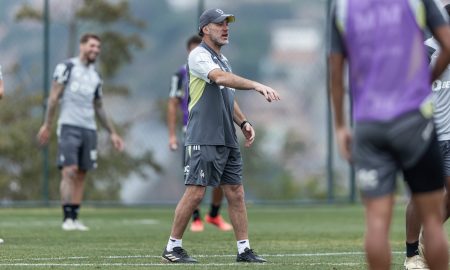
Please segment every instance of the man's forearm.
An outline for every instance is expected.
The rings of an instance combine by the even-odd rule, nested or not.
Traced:
[[[432,71],[432,75],[431,79],[432,82],[439,78],[439,77],[442,73],[447,67],[449,63],[450,57],[450,27],[447,26],[449,25],[446,25],[433,30],[433,35],[438,41],[440,45],[441,49],[435,64]]]
[[[240,126],[246,119],[245,115],[242,112],[236,100],[234,102],[234,107],[233,120],[236,124]]]
[[[343,73],[344,59],[343,55],[339,54],[332,54],[330,57],[330,72],[331,70],[330,79],[330,84],[331,82],[330,88],[332,101],[333,105],[335,119],[335,127],[338,128],[345,127],[346,125],[344,113],[344,97],[345,91],[344,93]]]
[[[59,98],[63,91],[64,87],[65,86],[54,81],[52,84],[52,88],[51,88],[47,103],[47,107],[45,115],[44,125],[48,126],[46,127],[51,127],[54,116],[56,113],[56,109],[58,105],[58,102]]]
[[[170,98],[168,103],[167,116],[167,122],[170,136],[175,136],[176,134],[176,123],[177,113],[176,108],[177,104],[176,100],[173,100],[173,98]]]
[[[3,78],[0,78],[0,99],[3,97],[4,93],[4,87]]]
[[[96,101],[95,109],[97,117],[99,121],[102,125],[110,134],[115,133],[116,133],[113,125],[111,121],[107,116],[105,111],[103,108],[101,101]]]
[[[57,105],[58,101],[51,97],[50,96],[47,102],[46,114],[45,115],[44,124],[49,127],[51,127],[54,116],[56,112]]]
[[[213,73],[211,78],[210,79],[214,81],[216,84],[221,85],[227,87],[234,88],[240,90],[252,90],[256,88],[259,83],[239,76],[229,72],[226,72],[219,70],[216,71],[211,71],[215,73]]]
[[[345,127],[346,125],[344,113],[344,91],[343,87],[332,87],[331,92],[332,100],[335,119],[334,118],[335,126],[336,128]]]

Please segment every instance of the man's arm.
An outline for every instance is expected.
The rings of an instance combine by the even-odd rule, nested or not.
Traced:
[[[441,50],[432,70],[432,74],[431,79],[432,82],[439,78],[439,77],[446,68],[450,61],[450,27],[448,24],[449,20],[445,10],[434,0],[422,0],[425,8],[426,16],[426,22],[427,26],[431,31],[434,38],[440,43]]]
[[[95,112],[98,119],[101,124],[110,134],[115,133],[116,133],[113,125],[109,118],[107,116],[105,111],[103,107],[103,103],[101,99],[96,99],[94,102]]]
[[[2,99],[4,95],[4,86],[3,79],[2,68],[0,65],[0,99]]]
[[[171,150],[176,150],[178,147],[178,143],[176,135],[176,130],[177,112],[177,108],[179,105],[179,99],[175,97],[170,97],[168,102],[167,115],[167,121],[169,133],[169,146]]]
[[[234,102],[234,109],[233,120],[241,129],[246,139],[245,145],[246,147],[250,147],[253,142],[255,138],[255,132],[252,126],[247,120],[245,116],[241,110],[236,100]],[[242,127],[242,125],[246,120],[246,122]]]
[[[40,145],[44,145],[48,143],[50,136],[50,131],[58,103],[59,98],[63,91],[65,86],[53,80],[49,96],[47,102],[47,107],[44,122],[40,129],[38,133],[38,138]]]
[[[4,95],[4,86],[3,79],[0,79],[0,99],[2,99]]]
[[[112,122],[107,115],[103,107],[103,103],[101,98],[97,98],[96,100],[95,98],[94,104],[96,115],[102,125],[110,134],[110,138],[112,142],[114,147],[119,151],[122,151],[124,148],[124,143],[122,139],[116,132],[112,123]]]
[[[334,118],[337,140],[341,154],[346,160],[351,161],[351,135],[346,123],[344,111],[344,99],[345,95],[343,78],[344,72],[344,63],[345,59],[343,55],[338,53],[331,53],[329,59],[329,63],[330,67],[331,77],[330,81],[331,85],[330,89],[331,93],[332,101],[334,112]]]
[[[177,113],[177,109],[180,104],[180,100],[178,94],[181,89],[184,93],[183,84],[183,70],[181,69],[173,75],[171,79],[171,84],[170,88],[168,104],[167,113],[167,122],[169,133],[169,148],[173,151],[178,149],[178,142],[176,132]]]
[[[255,90],[264,96],[266,100],[270,102],[276,100],[280,100],[280,97],[277,91],[267,86],[257,82],[250,80],[244,78],[229,72],[226,72],[220,69],[215,69],[210,71],[208,75],[209,79],[219,85],[227,87],[234,88],[240,90]]]
[[[342,35],[338,28],[336,12],[336,6],[332,10],[332,22],[330,34],[331,35],[329,48],[330,50],[329,56],[330,78],[330,92],[334,113],[335,128],[336,132],[336,137],[340,153],[346,160],[350,161],[351,157],[350,145],[351,143],[351,135],[346,123],[344,109],[344,99],[345,95],[344,86],[344,65],[347,52],[345,43]]]
[[[329,64],[330,64],[331,80],[331,94],[334,111],[335,118],[334,119],[336,128],[341,128],[346,127],[346,124],[344,112],[344,95],[345,95],[343,78],[344,58],[341,54],[336,54],[334,53],[330,55]]]
[[[439,27],[433,31],[434,36],[439,43],[441,48],[440,52],[433,67],[432,74],[432,82],[439,78],[440,76],[447,67],[450,61],[450,26],[444,25]]]

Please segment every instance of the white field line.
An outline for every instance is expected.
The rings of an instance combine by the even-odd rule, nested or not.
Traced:
[[[180,264],[158,263],[72,263],[35,263],[37,264],[29,263],[0,263],[0,267],[2,266],[39,267],[83,267],[90,266],[97,267],[101,266],[110,267],[136,266],[166,266],[173,267],[175,266],[186,267],[186,264]],[[334,266],[352,266],[365,265],[365,263],[290,263],[284,265],[295,266],[315,266],[319,265]],[[200,267],[217,266],[232,266],[243,265],[238,263],[200,263],[189,265],[192,266]],[[253,264],[256,266],[261,267],[268,266],[272,267],[275,265],[281,265],[277,263],[265,263],[263,264]]]
[[[29,258],[20,258],[12,259],[4,258],[0,259],[0,265],[6,265],[3,263],[14,261],[52,261],[73,260],[77,260],[102,259],[125,259],[148,258],[162,258],[158,255],[126,255],[122,256],[118,255],[113,255],[111,256],[101,256],[97,257],[93,256],[89,257],[87,256],[67,257]],[[364,252],[337,252],[333,253],[329,252],[327,253],[308,253],[286,254],[260,254],[260,256],[265,257],[313,257],[336,256],[357,256],[364,255]],[[192,257],[197,258],[219,258],[234,257],[237,255],[228,255],[215,254],[211,255],[192,255]],[[404,251],[394,251],[393,254],[404,254]],[[94,265],[100,265],[99,263]]]

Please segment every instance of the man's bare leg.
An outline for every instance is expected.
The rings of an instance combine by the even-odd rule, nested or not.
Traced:
[[[181,239],[184,233],[190,218],[194,210],[198,207],[204,196],[206,187],[200,186],[187,186],[184,194],[177,206],[175,211],[174,220],[172,225],[171,236],[172,238]]]
[[[416,194],[412,195],[412,201],[415,209],[420,218],[424,233],[427,236],[423,238],[426,251],[425,256],[427,263],[432,270],[441,270],[448,269],[448,247],[446,235],[443,228],[444,212],[443,206],[444,204],[444,190],[438,190],[438,191]]]
[[[248,221],[246,208],[244,196],[244,190],[243,185],[222,185],[223,190],[228,202],[228,206],[229,216],[233,226],[235,235],[237,241],[241,240],[248,239]]]
[[[364,199],[366,218],[366,227],[365,244],[366,256],[370,270],[383,270],[390,269],[391,259],[391,252],[388,237],[389,239],[389,229],[392,216],[393,201],[394,203],[393,195],[388,195],[380,198],[370,199]]]
[[[61,201],[62,205],[67,205],[72,203],[73,199],[74,192],[78,169],[77,166],[67,166],[62,168],[62,177],[60,185],[60,191]]]
[[[81,170],[77,170],[75,179],[74,184],[73,194],[72,199],[72,204],[80,205],[82,201],[84,192],[84,186],[86,174],[86,172]]]
[[[212,193],[212,201],[211,203],[216,206],[217,206],[221,205],[224,195],[223,191],[221,187],[214,187]]]

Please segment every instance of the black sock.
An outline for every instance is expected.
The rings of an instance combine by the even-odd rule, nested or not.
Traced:
[[[419,255],[418,246],[419,245],[419,241],[417,241],[413,243],[406,243],[406,253],[407,257],[412,257],[416,255]]]
[[[72,218],[72,205],[70,204],[64,204],[63,206],[62,204],[63,214],[63,221],[64,221],[68,218]]]
[[[78,219],[78,215],[80,206],[79,204],[75,204],[71,206],[72,210],[72,219],[74,220]]]
[[[200,212],[197,208],[196,211],[195,209],[192,215],[192,217],[194,221],[196,220],[200,220]]]
[[[220,204],[216,206],[217,205],[211,204],[211,207],[209,215],[210,217],[214,217],[213,218],[218,216],[219,210],[221,206]]]

